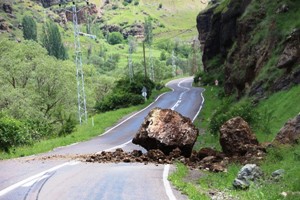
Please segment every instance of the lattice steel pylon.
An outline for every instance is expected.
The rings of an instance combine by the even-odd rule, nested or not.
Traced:
[[[79,121],[81,125],[83,121],[84,122],[87,123],[87,117],[86,98],[84,86],[84,74],[82,64],[82,54],[81,49],[79,35],[79,31],[77,13],[77,9],[75,3],[72,7],[73,21],[74,30],[75,52],[76,73],[78,102],[78,107]]]

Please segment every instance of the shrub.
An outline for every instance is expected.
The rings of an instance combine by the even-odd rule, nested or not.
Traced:
[[[247,122],[248,122],[251,127],[256,126],[257,122],[258,122],[259,116],[257,112],[253,107],[252,103],[249,101],[245,101],[235,105],[232,105],[232,100],[228,99],[223,102],[223,103],[221,107],[214,113],[211,120],[209,124],[209,131],[213,134],[218,134],[219,128],[228,120],[234,117],[240,116],[241,117]]]
[[[140,104],[144,102],[144,98],[140,95],[129,93],[122,92],[118,93],[111,93],[111,94],[106,96],[103,100],[97,103],[95,107],[98,111],[103,112],[110,111],[108,110],[113,110],[130,106]]]
[[[135,0],[134,4],[135,6],[139,5],[139,0]]]
[[[65,121],[62,126],[58,134],[60,136],[64,136],[68,134],[71,134],[74,130],[75,127],[77,123],[75,119],[70,115]]]
[[[101,112],[127,107],[144,103],[144,98],[142,95],[142,88],[145,87],[147,88],[147,96],[148,98],[151,94],[152,89],[154,89],[155,85],[149,78],[146,78],[142,75],[135,75],[132,82],[128,77],[119,80],[111,93],[103,98],[102,100],[96,103],[95,108],[97,110]]]
[[[0,149],[6,152],[9,152],[9,149],[12,147],[25,144],[29,144],[31,141],[30,135],[28,130],[24,123],[15,119],[8,117],[4,116],[0,118]]]
[[[119,32],[113,32],[109,34],[108,39],[109,44],[113,45],[122,43],[124,38],[123,39],[123,35]]]

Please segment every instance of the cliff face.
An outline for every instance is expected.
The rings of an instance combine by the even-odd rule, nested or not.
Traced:
[[[199,39],[202,45],[203,51],[203,62],[205,71],[208,75],[214,73],[222,72],[221,77],[224,88],[226,94],[233,94],[236,90],[239,98],[245,93],[262,97],[268,92],[274,92],[279,90],[286,89],[295,84],[300,84],[300,61],[299,56],[300,51],[299,24],[287,24],[290,22],[283,19],[287,17],[298,16],[297,11],[300,5],[299,1],[282,1],[282,5],[270,0],[264,0],[261,3],[256,0],[226,0],[219,4],[213,5],[211,8],[199,14],[197,18],[197,26],[199,34]],[[282,31],[281,27],[286,28]],[[288,27],[290,31],[286,29]]]

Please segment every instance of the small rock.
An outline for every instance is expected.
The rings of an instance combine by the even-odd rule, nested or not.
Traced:
[[[283,176],[283,175],[285,172],[285,170],[284,169],[280,169],[278,170],[277,170],[272,173],[272,177]]]
[[[283,192],[280,194],[284,197],[287,197],[288,193],[287,195],[287,192]]]
[[[263,174],[261,170],[257,165],[253,164],[246,164],[246,165],[242,167],[238,174],[237,178],[234,179],[233,186],[237,189],[245,189],[249,188],[251,180],[253,182],[259,180],[262,176]]]

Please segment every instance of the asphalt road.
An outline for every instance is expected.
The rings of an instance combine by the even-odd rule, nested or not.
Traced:
[[[139,200],[176,199],[180,200],[187,198],[173,188],[167,180],[167,176],[174,166],[133,163],[127,164],[126,163],[114,164],[85,163],[74,160],[58,157],[61,155],[68,155],[94,153],[113,150],[120,147],[127,151],[135,149],[140,149],[144,150],[140,147],[131,143],[131,141],[145,117],[152,108],[156,107],[173,109],[190,118],[193,120],[199,114],[204,100],[202,95],[203,89],[192,87],[192,78],[184,78],[172,81],[166,85],[174,90],[162,95],[152,104],[146,108],[126,118],[118,124],[107,131],[101,136],[99,136],[89,141],[58,148],[50,152],[44,154],[28,157],[10,160],[0,161],[0,200],[25,200],[38,199],[42,200],[63,199],[85,199],[130,200],[135,199]],[[47,160],[47,156],[55,157]]]

